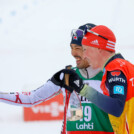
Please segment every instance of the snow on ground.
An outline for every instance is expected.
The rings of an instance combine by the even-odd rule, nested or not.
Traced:
[[[2,133],[3,134],[10,134],[8,133],[15,134],[38,134],[36,133],[43,134],[59,134],[61,130],[62,123],[61,119],[60,121],[37,121],[29,122],[31,121],[25,122],[23,120],[23,109],[22,107],[18,107],[6,104],[0,104],[1,109],[0,122],[0,130]]]
[[[117,38],[117,52],[121,52],[128,60],[134,63],[133,53],[134,49],[133,37],[134,33],[134,18],[130,15],[134,12],[133,4],[134,6],[134,1],[132,0],[127,1],[123,0],[114,0],[110,1],[106,0],[72,0],[13,0],[4,0],[0,2],[0,69],[0,91],[14,91],[31,90],[36,88],[41,85],[53,75],[57,71],[63,68],[67,65],[71,64],[75,66],[74,60],[71,56],[70,51],[70,35],[71,29],[77,28],[78,26],[89,22],[97,24],[97,25],[102,24],[106,25],[111,28],[114,32]],[[3,134],[7,134],[11,133],[16,134],[35,134],[39,133],[42,134],[46,133],[53,134],[59,134],[61,129],[62,121],[54,121],[46,122],[48,121],[26,122],[23,121],[23,108],[0,103],[0,132]]]

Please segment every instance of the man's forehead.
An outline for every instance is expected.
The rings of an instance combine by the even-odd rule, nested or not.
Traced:
[[[80,47],[81,49],[82,46],[76,44],[72,44],[69,46],[74,47]]]

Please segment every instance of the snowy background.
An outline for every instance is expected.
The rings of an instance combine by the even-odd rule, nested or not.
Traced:
[[[133,15],[134,11],[134,0],[0,0],[0,91],[14,91],[31,90],[36,88],[44,83],[57,71],[63,68],[67,65],[71,64],[75,67],[75,60],[71,57],[70,50],[70,46],[69,46],[71,37],[70,34],[71,30],[77,28],[81,25],[87,23],[93,23],[97,25],[102,24],[107,26],[112,29],[115,34],[117,38],[117,43],[116,48],[117,52],[121,52],[125,58],[134,63],[133,53],[134,49],[134,43],[133,39],[134,33],[134,19]],[[39,133],[42,134],[46,133],[53,134],[59,134],[61,129],[61,121],[53,121],[47,122],[43,121],[37,122],[23,122],[23,108],[0,103],[0,131],[4,134],[14,133],[15,134],[35,134]]]

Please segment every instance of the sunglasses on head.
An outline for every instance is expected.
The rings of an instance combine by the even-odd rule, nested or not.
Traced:
[[[106,40],[109,40],[107,38],[97,33],[90,30],[92,28],[89,26],[85,26],[87,27],[83,30],[79,29],[73,29],[71,32],[71,37],[76,36],[79,38],[79,37],[83,38],[86,33],[88,32],[100,37]]]

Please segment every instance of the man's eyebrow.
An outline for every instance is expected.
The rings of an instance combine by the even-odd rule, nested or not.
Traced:
[[[82,47],[77,45],[73,47],[77,47],[81,48]]]

